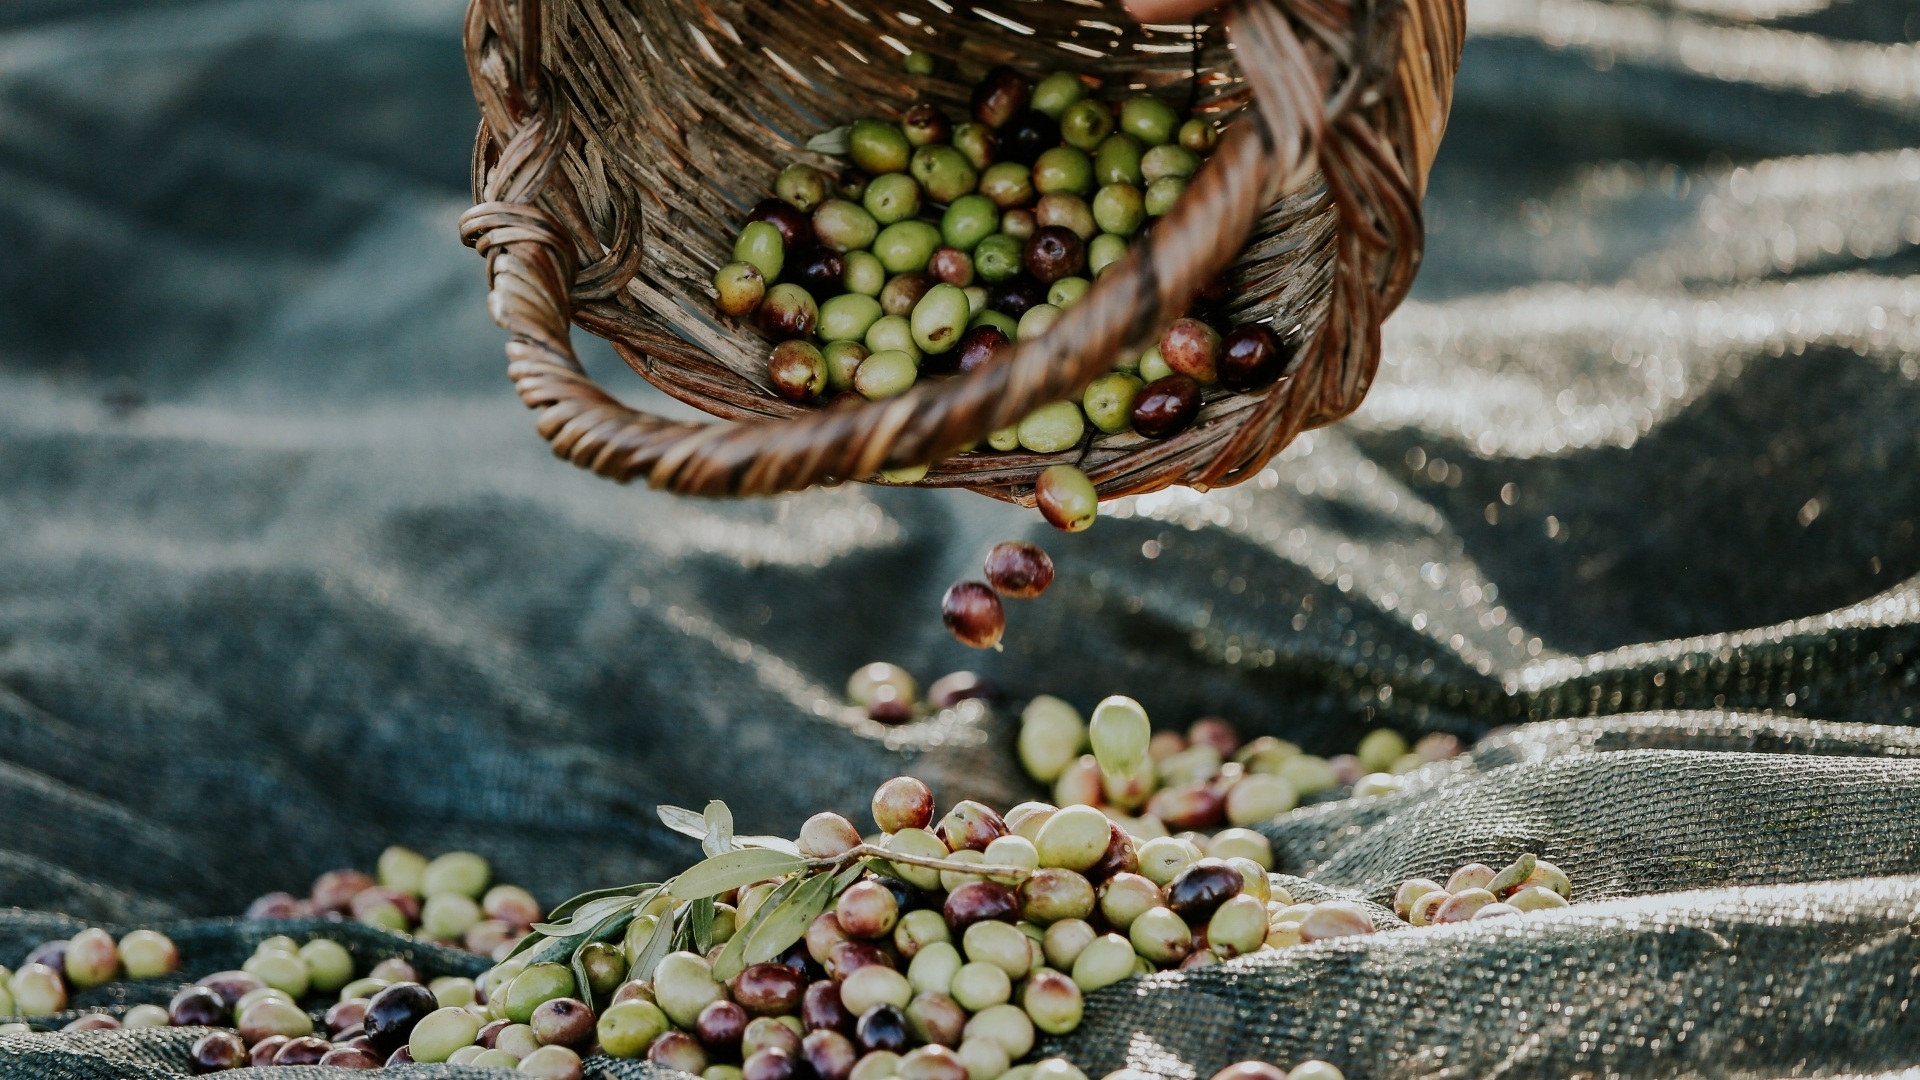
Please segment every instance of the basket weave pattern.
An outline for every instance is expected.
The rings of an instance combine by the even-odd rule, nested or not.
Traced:
[[[696,495],[764,494],[874,476],[879,470],[935,462],[923,485],[964,487],[1027,503],[1036,472],[1057,461],[1080,465],[1106,498],[1185,482],[1199,488],[1247,479],[1302,430],[1339,419],[1360,403],[1377,365],[1380,323],[1407,293],[1422,251],[1421,195],[1445,122],[1465,21],[1460,0],[1236,0],[1220,28],[1137,28],[1115,5],[1076,0],[1008,0],[972,5],[903,0],[899,9],[837,0],[471,0],[464,43],[482,119],[473,164],[476,204],[461,220],[462,237],[488,260],[491,314],[509,333],[509,373],[556,454],[599,474]],[[715,314],[708,283],[749,208],[770,190],[777,170],[794,160],[839,169],[803,147],[809,136],[863,115],[895,116],[919,99],[964,116],[967,84],[901,74],[901,47],[919,49],[967,78],[1001,62],[1035,73],[1066,67],[1098,76],[1110,88],[1178,89],[1193,110],[1227,124],[1221,144],[1175,208],[1044,335],[1018,343],[969,376],[924,381],[900,397],[849,408],[796,405],[774,395],[763,380],[768,343],[750,325]],[[1063,454],[959,453],[1041,405],[1075,395],[1124,356],[1144,350],[1223,269],[1229,273],[1233,320],[1268,319],[1301,340],[1291,372],[1264,391],[1209,397],[1195,425],[1170,439],[1104,435]],[[574,322],[607,339],[634,370],[673,396],[734,424],[660,419],[624,406],[583,371],[568,340]]]

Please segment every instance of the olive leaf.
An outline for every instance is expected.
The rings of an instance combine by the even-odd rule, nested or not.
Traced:
[[[659,962],[669,951],[676,928],[677,919],[672,912],[660,916],[648,940],[634,959],[629,979],[643,980],[650,979]]]
[[[662,804],[656,807],[656,811],[660,819],[670,830],[704,842],[708,832],[706,819],[700,814],[680,807]]]
[[[635,896],[647,891],[658,888],[659,883],[640,883],[590,891],[575,896],[563,902],[548,913],[547,919],[548,923],[556,923],[564,919],[585,904],[605,898],[622,895]]]
[[[712,929],[715,912],[715,901],[710,897],[695,900],[689,905],[688,920],[694,950],[704,956],[712,948]]]
[[[774,959],[803,937],[808,927],[826,908],[833,898],[838,875],[822,873],[808,878],[755,929],[743,949],[741,958],[744,965],[763,963]]]
[[[735,934],[727,943],[713,965],[714,976],[722,981],[729,981],[745,967],[744,952],[749,939],[789,897],[810,878],[794,877],[779,885],[754,912],[744,925],[737,926]]]
[[[809,139],[806,145],[808,150],[819,153],[838,156],[848,154],[850,145],[850,126],[844,125],[816,135]]]
[[[586,946],[591,943],[608,940],[613,935],[620,932],[638,913],[638,903],[610,913],[584,934],[585,939],[572,951],[571,966],[576,983],[575,991],[580,998],[591,1001],[593,991],[583,957]]]
[[[707,833],[702,842],[703,851],[711,858],[734,849],[734,826],[733,817],[728,807],[720,800],[712,800],[705,807],[703,819]]]
[[[745,835],[734,837],[736,846],[744,848],[760,848],[779,851],[791,855],[797,856],[801,854],[795,843],[782,837],[762,835]]]
[[[803,869],[810,863],[805,857],[762,848],[746,848],[727,852],[711,857],[675,878],[670,885],[670,894],[677,900],[689,900],[714,896],[732,889]]]
[[[625,908],[637,906],[637,895],[617,894],[590,901],[573,911],[571,917],[562,922],[544,922],[532,924],[532,929],[549,937],[565,937],[584,932],[612,914]]]

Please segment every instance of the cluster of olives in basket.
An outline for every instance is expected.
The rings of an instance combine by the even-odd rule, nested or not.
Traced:
[[[789,165],[777,178],[776,195],[753,208],[728,263],[712,279],[721,312],[740,317],[756,314],[763,330],[778,341],[768,361],[768,379],[779,394],[799,402],[836,394],[875,400],[903,393],[922,376],[969,372],[1013,340],[1042,333],[1176,201],[1219,138],[1211,120],[1184,116],[1150,93],[1111,103],[1093,97],[1094,80],[1062,71],[1034,83],[1004,65],[991,70],[973,91],[971,121],[957,124],[930,102],[913,106],[897,122],[864,118],[843,131],[851,170],[837,178],[806,164]],[[1090,385],[1080,400],[1047,404],[987,440],[992,450],[1058,453],[1079,446],[1089,431],[1171,437],[1195,421],[1207,385],[1251,390],[1280,376],[1292,351],[1266,324],[1248,323],[1222,331],[1200,317],[1173,322],[1159,344]],[[1217,282],[1198,301],[1209,312],[1226,298]]]
[[[374,875],[352,868],[329,871],[316,878],[305,898],[278,891],[257,898],[246,911],[247,919],[344,918],[486,956],[504,955],[543,914],[537,899],[525,889],[511,884],[491,884],[491,867],[481,855],[463,851],[449,852],[431,859],[403,846],[391,846],[380,854]]]

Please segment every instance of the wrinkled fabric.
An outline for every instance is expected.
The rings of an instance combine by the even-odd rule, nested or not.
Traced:
[[[1131,983],[1094,996],[1084,1028],[1058,1045],[1088,1070],[1200,1077],[1241,1056],[1333,1059],[1353,1076],[1876,1075],[1920,1068],[1911,1001],[1920,870],[1913,720],[1920,696],[1920,18],[1897,0],[1475,1],[1451,127],[1427,199],[1428,257],[1412,298],[1387,325],[1380,378],[1357,415],[1306,437],[1242,487],[1127,499],[1084,535],[1055,534],[1031,515],[968,494],[851,488],[731,505],[611,486],[552,461],[506,383],[479,260],[455,238],[475,123],[452,0],[15,0],[0,16],[0,214],[11,242],[0,281],[0,897],[1,964],[84,923],[166,926],[182,939],[189,976],[228,966],[278,925],[212,921],[394,844],[479,851],[550,905],[578,891],[669,875],[698,856],[651,808],[727,799],[745,831],[789,833],[821,807],[862,819],[872,786],[903,770],[1000,806],[1037,794],[1012,759],[1013,708],[888,730],[846,712],[836,694],[852,667],[884,657],[930,679],[969,666],[1020,698],[1131,693],[1166,727],[1209,713],[1334,754],[1378,724],[1489,740],[1390,799],[1313,805],[1266,826],[1299,893],[1384,901],[1398,879],[1533,850],[1568,869],[1579,905],[1516,923],[1382,934]],[[936,605],[997,539],[1039,541],[1060,567],[1046,597],[1010,604],[1006,651],[970,653],[945,636]],[[182,1071],[185,1032],[0,1037],[0,1077],[164,1077]],[[578,332],[589,367],[630,401],[680,411]],[[373,931],[329,925],[367,959],[419,947]],[[165,999],[170,984],[109,988],[83,1006]]]

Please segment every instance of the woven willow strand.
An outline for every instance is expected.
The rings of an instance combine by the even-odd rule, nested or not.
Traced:
[[[1421,253],[1420,193],[1444,124],[1463,33],[1460,0],[1236,0],[1220,33],[1205,32],[1190,51],[1167,50],[1168,35],[1066,0],[1019,4],[995,22],[987,5],[905,12],[826,0],[471,0],[464,41],[482,121],[474,159],[476,206],[461,219],[462,237],[487,259],[492,317],[509,332],[509,374],[556,454],[601,475],[696,495],[749,495],[789,491],[934,461],[925,486],[961,486],[1026,503],[1037,471],[1060,460],[1080,464],[1107,498],[1182,483],[1205,486],[1247,479],[1303,429],[1334,421],[1359,405],[1377,366],[1380,322],[1406,295]],[[958,112],[963,83],[907,79],[897,71],[893,42],[906,41],[970,75],[1003,61],[1035,72],[1073,65],[1119,86],[1188,86],[1199,111],[1232,120],[1218,148],[1175,208],[1043,336],[1019,342],[967,377],[923,381],[903,396],[850,408],[808,408],[778,399],[763,384],[767,343],[748,327],[714,316],[706,280],[727,254],[732,231],[813,131],[927,96]],[[1231,263],[1237,321],[1260,318],[1304,336],[1292,370],[1270,389],[1209,399],[1196,425],[1166,441],[1103,435],[1066,454],[963,453],[1043,404],[1075,396],[1122,357],[1144,350]],[[584,372],[568,339],[573,321],[608,339],[634,370],[675,397],[734,424],[666,420],[625,407]]]

